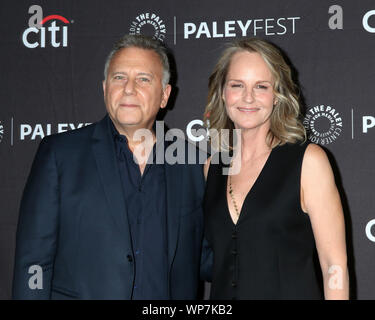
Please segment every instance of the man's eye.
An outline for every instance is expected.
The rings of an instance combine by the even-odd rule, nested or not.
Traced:
[[[140,79],[139,77],[139,81],[145,83],[150,82],[150,79],[145,77],[141,77]]]
[[[118,80],[123,80],[125,77],[121,75],[117,75],[113,77],[115,78],[113,79]]]

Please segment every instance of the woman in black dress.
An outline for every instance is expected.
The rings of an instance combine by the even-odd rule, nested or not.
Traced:
[[[317,145],[306,143],[306,133],[301,121],[300,109],[296,87],[292,80],[290,68],[276,47],[265,41],[257,39],[247,39],[234,43],[224,51],[210,77],[208,102],[205,113],[205,119],[210,125],[211,138],[228,146],[227,151],[235,151],[230,165],[223,162],[223,152],[213,155],[204,167],[207,181],[205,200],[205,215],[206,237],[214,252],[214,260],[211,293],[211,299],[339,299],[348,299],[349,283],[347,267],[344,220],[341,203],[330,164],[323,149]],[[238,129],[233,135],[238,138],[234,146],[229,139],[225,139],[221,129]],[[316,252],[319,264],[314,263]],[[323,278],[319,282],[319,272]]]

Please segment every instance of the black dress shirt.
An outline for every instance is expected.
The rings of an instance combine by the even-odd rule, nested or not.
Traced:
[[[117,158],[120,170],[124,196],[132,242],[133,250],[133,261],[135,264],[135,277],[133,289],[132,299],[169,299],[168,280],[167,237],[166,214],[166,184],[164,164],[156,164],[156,150],[161,148],[165,145],[159,141],[154,145],[152,154],[153,160],[150,164],[150,157],[142,176],[138,164],[134,161],[132,152],[128,147],[127,138],[119,133],[111,122],[113,136],[115,144]]]

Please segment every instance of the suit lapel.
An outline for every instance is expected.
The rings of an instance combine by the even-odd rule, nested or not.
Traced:
[[[171,165],[165,162],[166,185],[167,201],[167,221],[168,243],[168,258],[169,266],[171,267],[175,254],[180,225],[180,205],[179,207],[181,196],[181,186],[183,177],[182,172],[182,165],[174,164],[176,165]]]
[[[111,135],[108,116],[107,116],[96,125],[92,138],[92,148],[95,158],[99,174],[103,187],[109,210],[109,214],[111,214],[122,235],[124,235],[125,239],[129,245],[131,245],[131,241],[126,209],[119,169],[116,157],[114,142]]]
[[[92,137],[92,148],[96,161],[100,178],[103,185],[104,193],[108,203],[109,211],[120,231],[124,235],[124,239],[131,247],[131,240],[127,215],[118,165],[115,153],[115,148],[110,129],[108,116],[107,116],[97,124]],[[165,169],[167,200],[167,223],[168,245],[168,259],[169,267],[171,267],[175,254],[180,224],[180,220],[181,186],[183,182],[182,165],[175,164],[171,165],[165,162]],[[165,142],[166,147],[172,142]]]

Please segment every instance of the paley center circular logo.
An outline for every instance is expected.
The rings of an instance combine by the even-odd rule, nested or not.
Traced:
[[[0,120],[0,144],[2,142],[4,133],[4,128]]]
[[[314,143],[325,145],[332,143],[339,137],[343,129],[342,119],[339,113],[336,109],[331,106],[319,105],[313,107],[308,110],[304,119],[303,124],[307,131],[309,140]]]
[[[142,13],[137,16],[131,24],[129,31],[129,34],[133,35],[137,34],[141,34],[151,36],[155,39],[163,41],[166,35],[166,27],[164,21],[157,14],[153,13]]]

